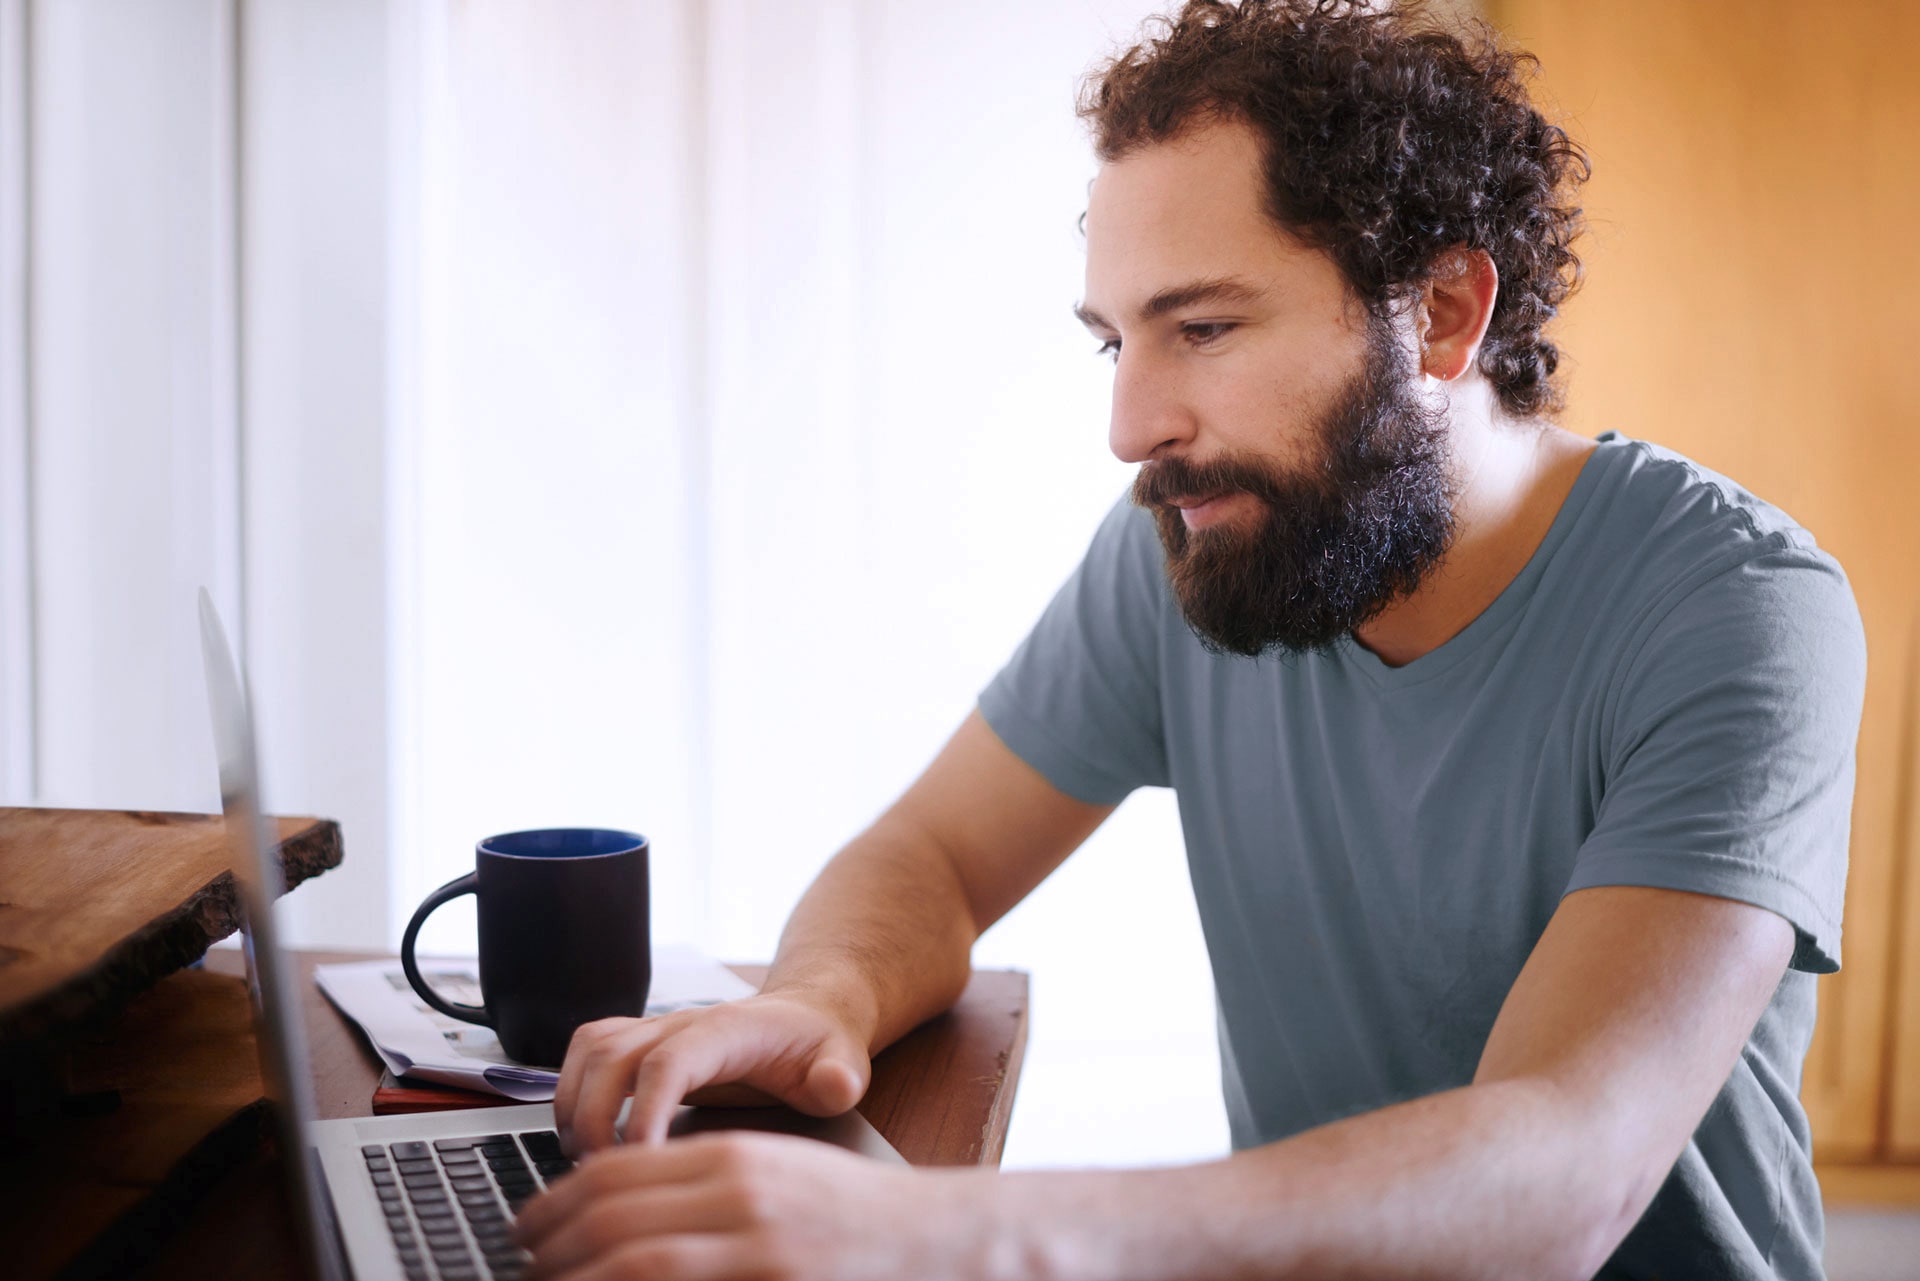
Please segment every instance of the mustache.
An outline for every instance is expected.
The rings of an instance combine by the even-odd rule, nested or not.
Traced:
[[[1175,457],[1144,463],[1135,477],[1131,501],[1144,508],[1169,508],[1177,504],[1188,505],[1238,492],[1249,493],[1270,503],[1282,501],[1285,496],[1281,494],[1270,471],[1260,464],[1240,460],[1229,455],[1196,461]]]

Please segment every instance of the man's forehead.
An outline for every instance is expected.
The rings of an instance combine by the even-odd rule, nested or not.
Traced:
[[[1169,292],[1192,291],[1205,284],[1227,282],[1241,302],[1269,293],[1295,276],[1323,274],[1330,264],[1323,254],[1277,226],[1265,211],[1261,150],[1256,135],[1244,125],[1221,122],[1161,144],[1140,148],[1104,165],[1092,185],[1086,219],[1087,263],[1086,311],[1111,322],[1166,310],[1155,302]]]

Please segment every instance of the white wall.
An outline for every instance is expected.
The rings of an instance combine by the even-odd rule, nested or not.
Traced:
[[[0,802],[111,808],[215,810],[218,797],[193,600],[208,585],[248,663],[258,705],[267,807],[340,819],[351,855],[345,866],[290,900],[284,913],[294,940],[378,945],[387,939],[389,794],[386,442],[396,434],[391,371],[390,145],[406,131],[390,117],[389,6],[381,0],[117,0],[85,4],[4,2],[0,9],[0,255],[0,377],[0,643],[4,643]]]
[[[662,939],[706,943],[704,811],[702,620],[694,606],[702,573],[696,394],[700,345],[693,144],[701,102],[687,5],[571,4],[560,22],[552,6],[530,3],[432,7],[428,21],[421,227],[423,398],[416,501],[417,647],[413,666],[418,787],[409,797],[417,839],[395,860],[395,938],[410,908],[435,885],[472,868],[474,842],[492,832],[549,825],[631,826],[653,840],[654,921]],[[471,906],[443,909],[423,936],[426,946],[472,948]]]
[[[214,790],[190,601],[205,580],[243,636],[259,709],[268,807],[342,819],[348,860],[287,904],[296,940],[388,946],[427,889],[469,867],[475,838],[546,822],[628,824],[656,841],[654,933],[736,959],[766,958],[793,901],[821,864],[914,777],[1031,623],[1130,476],[1105,453],[1107,368],[1070,315],[1083,268],[1076,222],[1093,167],[1070,107],[1076,76],[1148,7],[1137,0],[1002,0],[958,6],[854,0],[450,4],[440,0],[173,0],[65,5],[0,3],[0,645],[0,801],[211,809]],[[1140,796],[978,947],[975,961],[1034,973],[1034,1025],[1007,1164],[1140,1162],[1223,1150],[1208,980],[1169,796]],[[427,942],[470,947],[471,915],[447,911]]]
[[[31,236],[30,507],[32,518],[37,801],[143,809],[218,807],[192,603],[195,586],[206,582],[231,620],[239,613],[239,548],[232,340],[230,14],[214,0],[170,4],[32,5],[29,209]]]
[[[27,177],[29,158],[28,22],[24,0],[0,0],[0,800],[20,802],[35,796],[35,737],[32,585],[33,577],[29,404]]]
[[[1071,315],[1083,268],[1076,224],[1093,166],[1071,104],[1076,77],[1146,6],[1013,2],[955,5],[716,0],[699,7],[574,7],[566,24],[531,3],[445,9],[445,93],[429,120],[431,280],[423,325],[434,351],[422,458],[424,844],[400,870],[403,903],[469,864],[473,838],[521,822],[624,822],[655,837],[655,936],[691,940],[729,958],[766,958],[791,905],[825,859],[894,797],[938,748],[1076,561],[1099,518],[1131,478],[1104,450],[1108,369]],[[1033,1039],[1011,1134],[1007,1164],[1172,1160],[1224,1150],[1209,985],[1170,797],[1137,797],[1050,883],[982,941],[976,961],[1034,972]],[[456,917],[432,937],[456,946],[472,927]]]

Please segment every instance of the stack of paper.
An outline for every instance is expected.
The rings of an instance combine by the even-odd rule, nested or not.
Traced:
[[[506,1056],[491,1028],[449,1018],[423,1003],[407,981],[398,958],[317,966],[316,981],[332,1002],[363,1029],[384,1063],[397,1076],[413,1077],[530,1102],[551,1100],[558,1080],[558,1067],[522,1065]],[[652,1016],[752,995],[754,988],[725,967],[689,948],[655,948],[646,1014]],[[477,958],[420,959],[419,967],[428,984],[452,1002],[481,1005]]]

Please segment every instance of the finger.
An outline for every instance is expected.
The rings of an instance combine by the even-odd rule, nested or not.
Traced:
[[[625,1128],[625,1141],[655,1144],[664,1141],[671,1120],[682,1101],[696,1087],[711,1084],[722,1077],[727,1064],[726,1037],[714,1033],[712,1023],[692,1027],[656,1047],[640,1063],[633,1077],[632,1102]]]
[[[656,1044],[671,1034],[671,1026],[658,1021],[632,1021],[608,1030],[595,1037],[582,1056],[579,1082],[566,1129],[562,1133],[563,1142],[574,1156],[611,1145],[616,1141],[615,1121],[634,1078],[634,1064],[643,1060]]]
[[[596,1203],[653,1187],[682,1185],[698,1180],[713,1168],[717,1157],[714,1144],[701,1138],[660,1145],[627,1147],[599,1152],[584,1158],[576,1169],[524,1204],[512,1224],[515,1241],[534,1249],[544,1238]]]
[[[555,1281],[629,1281],[633,1278],[645,1278],[649,1281],[723,1281],[749,1275],[746,1243],[731,1235],[693,1235],[656,1238],[629,1242],[579,1268],[551,1274],[536,1265],[527,1275],[546,1281],[550,1277]]]
[[[553,1101],[557,1127],[564,1138],[570,1128],[585,1068],[585,1061],[590,1048],[600,1036],[610,1031],[614,1020],[606,1019],[585,1023],[576,1028],[565,1054]]]
[[[577,1268],[632,1241],[678,1235],[732,1231],[747,1226],[739,1199],[723,1197],[718,1186],[710,1181],[693,1185],[666,1185],[644,1188],[592,1201],[540,1238],[532,1253],[541,1269],[560,1273]]]
[[[801,1110],[817,1116],[835,1116],[852,1109],[865,1094],[870,1076],[870,1062],[865,1055],[853,1052],[850,1044],[842,1043],[836,1038],[820,1050],[807,1070],[801,1089],[793,1104]]]

